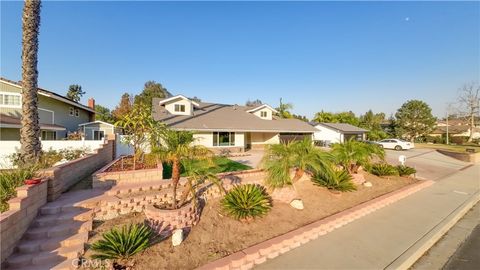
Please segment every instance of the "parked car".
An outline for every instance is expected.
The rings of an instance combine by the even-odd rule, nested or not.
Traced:
[[[382,147],[386,149],[394,149],[398,151],[403,150],[413,149],[414,147],[414,143],[399,139],[385,139],[378,142],[378,144]]]

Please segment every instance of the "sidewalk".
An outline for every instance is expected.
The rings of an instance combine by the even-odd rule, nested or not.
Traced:
[[[480,195],[480,165],[478,164],[443,179],[438,180],[435,184],[396,203],[373,213],[317,239],[256,267],[255,269],[383,269],[397,265],[403,259],[402,255],[412,252],[412,246],[426,240],[424,236],[435,230],[437,225],[445,222],[446,218],[466,202]]]

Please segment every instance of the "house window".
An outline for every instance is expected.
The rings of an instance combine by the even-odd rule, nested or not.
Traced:
[[[260,113],[262,118],[266,118],[267,116],[267,112],[265,111],[261,111]]]
[[[94,130],[93,133],[93,140],[102,140],[104,137],[104,131]]]
[[[56,140],[56,132],[54,131],[50,131],[42,130],[41,133],[41,139],[44,140]]]
[[[185,112],[185,105],[179,104],[175,104],[174,110],[176,111],[174,112]]]
[[[0,106],[5,107],[9,107],[20,108],[21,106],[21,95],[19,94],[14,94],[0,93]]]
[[[69,115],[72,116],[74,115],[74,109],[75,108],[71,107],[69,109]]]
[[[235,144],[235,133],[233,132],[213,132],[213,146],[234,146]]]
[[[75,109],[75,116],[78,117],[79,117],[79,110],[77,109]]]

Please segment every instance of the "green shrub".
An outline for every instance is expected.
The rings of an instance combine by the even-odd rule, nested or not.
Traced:
[[[53,166],[58,162],[64,159],[68,161],[73,160],[79,158],[83,156],[87,153],[87,149],[84,148],[80,149],[69,149],[65,148],[65,149],[56,150],[50,149],[47,151],[42,151],[40,159],[37,165],[41,168],[49,168]],[[22,162],[20,153],[14,153],[9,156],[11,161],[14,166],[21,167],[24,165]]]
[[[345,170],[339,170],[341,171],[326,172],[324,171],[318,172],[312,177],[312,181],[316,184],[325,187],[329,189],[345,192],[357,190],[354,184],[351,180],[352,180],[352,176]]]
[[[4,212],[8,210],[9,206],[7,202],[10,199],[16,196],[16,188],[24,185],[24,180],[34,177],[37,171],[37,167],[31,166],[27,167],[9,170],[5,170],[0,172],[0,198],[1,202],[0,207],[0,212]]]
[[[104,260],[105,259],[120,259],[125,260],[137,253],[146,249],[150,245],[151,229],[145,225],[132,224],[128,226],[124,225],[121,229],[113,228],[102,235],[103,239],[99,240],[92,245],[92,251],[98,252],[91,257]]]
[[[402,176],[408,176],[412,174],[416,173],[416,169],[415,169],[411,167],[402,165],[398,165],[396,168],[399,175]]]
[[[370,169],[370,172],[375,175],[379,176],[383,176],[398,175],[398,171],[397,171],[396,167],[386,163],[376,163],[378,164],[373,164]]]
[[[264,187],[254,184],[237,185],[225,195],[221,202],[223,209],[232,217],[238,220],[247,221],[257,217],[263,216],[267,214],[271,208],[271,200]]]
[[[467,142],[469,138],[468,136],[451,136],[450,139],[449,143],[461,145]]]

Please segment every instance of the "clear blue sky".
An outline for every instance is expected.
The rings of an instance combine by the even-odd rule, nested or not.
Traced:
[[[99,104],[114,108],[123,92],[138,93],[146,80],[157,80],[173,93],[199,97],[204,101],[242,104],[248,99],[258,98],[276,107],[279,97],[294,104],[294,113],[312,117],[315,112],[323,110],[336,112],[346,110],[362,113],[369,109],[392,113],[407,99],[421,99],[430,104],[435,115],[443,116],[447,102],[454,100],[458,89],[464,82],[480,81],[480,2],[361,2],[116,2],[44,2],[41,17],[39,60],[39,86],[63,94],[70,84],[80,84],[87,93],[82,101],[93,95]],[[21,80],[21,22],[22,2],[1,2],[1,75],[12,80]]]

